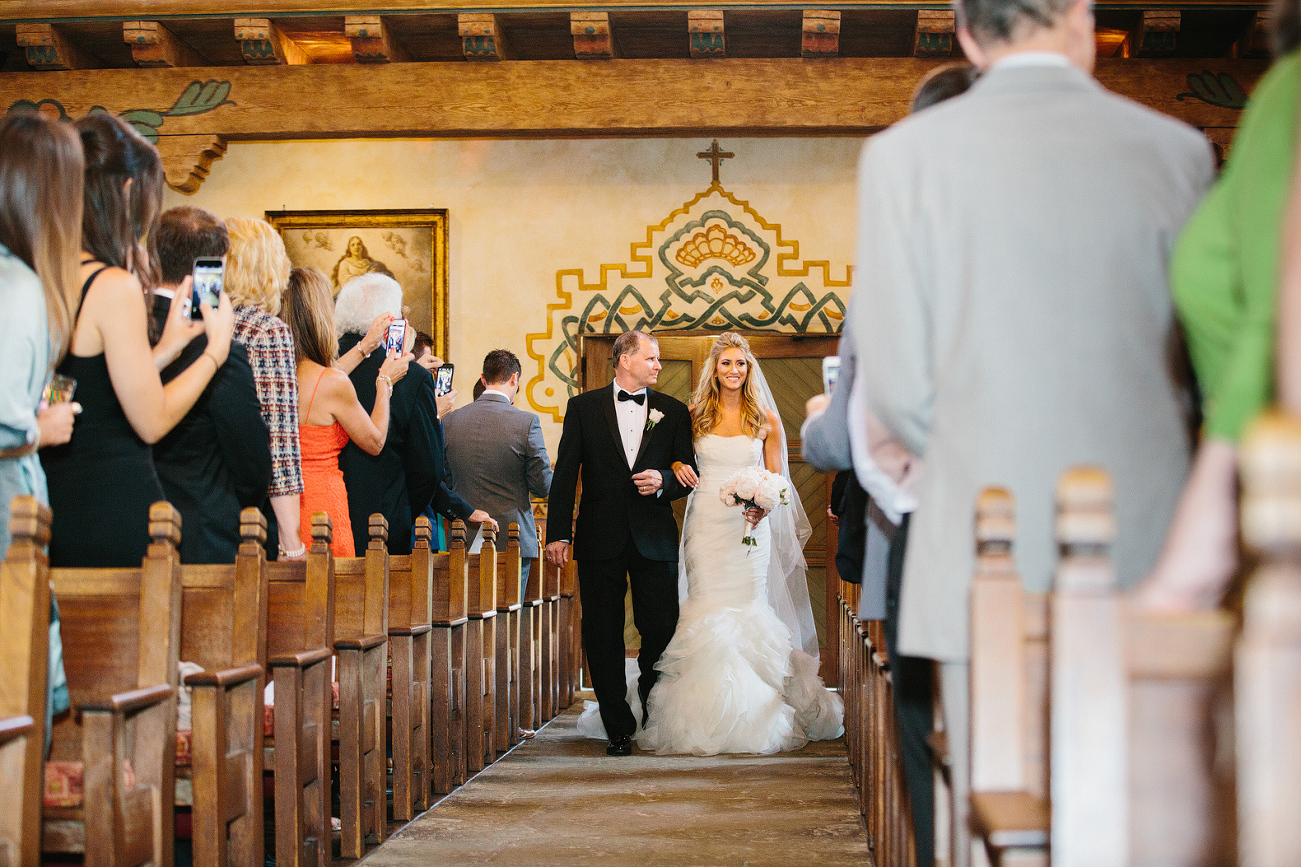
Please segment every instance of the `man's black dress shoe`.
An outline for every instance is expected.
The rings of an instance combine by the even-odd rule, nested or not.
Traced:
[[[607,756],[628,756],[632,754],[631,737],[627,735],[621,735],[610,738],[607,747]]]

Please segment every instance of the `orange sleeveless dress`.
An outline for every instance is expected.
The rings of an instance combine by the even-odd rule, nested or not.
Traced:
[[[316,512],[326,512],[332,520],[333,530],[332,550],[335,557],[355,557],[355,552],[349,512],[346,486],[338,462],[339,453],[351,440],[338,421],[328,426],[306,424],[300,421],[299,434],[304,491],[300,503],[300,531],[305,545],[311,546],[311,515]],[[310,416],[311,407],[325,371],[321,371],[303,419]]]

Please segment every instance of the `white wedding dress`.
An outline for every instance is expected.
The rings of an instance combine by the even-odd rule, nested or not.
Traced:
[[[708,434],[695,443],[700,482],[688,503],[683,532],[687,592],[674,636],[655,668],[662,672],[648,700],[648,724],[636,734],[639,746],[663,754],[773,753],[801,748],[809,741],[836,738],[843,732],[843,702],[818,678],[818,660],[794,645],[791,630],[779,619],[768,600],[767,577],[772,545],[769,519],[760,522],[755,532],[757,547],[741,544],[748,528],[741,508],[725,506],[717,493],[724,482],[739,468],[762,465],[763,441],[745,436],[725,437]]]

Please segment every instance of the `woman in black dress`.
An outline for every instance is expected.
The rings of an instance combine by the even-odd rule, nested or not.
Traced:
[[[163,496],[152,462],[150,445],[169,431],[193,405],[227,357],[233,324],[232,307],[224,294],[217,309],[202,305],[202,321],[185,319],[180,301],[191,291],[189,279],[183,283],[157,346],[150,348],[145,290],[151,283],[153,235],[162,201],[163,175],[158,151],[122,121],[98,112],[76,122],[85,155],[85,196],[80,277],[84,282],[69,352],[57,371],[76,380],[75,396],[82,408],[69,443],[41,451],[54,518],[49,560],[55,566],[128,566],[140,564],[148,545],[148,509]],[[181,374],[164,386],[158,374],[196,336],[207,333],[207,349]]]

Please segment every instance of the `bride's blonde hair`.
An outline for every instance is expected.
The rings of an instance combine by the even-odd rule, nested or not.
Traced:
[[[703,367],[691,400],[693,406],[692,415],[693,438],[699,438],[711,432],[718,424],[721,418],[721,388],[717,375],[718,360],[723,351],[730,349],[743,350],[747,364],[746,376],[741,393],[741,424],[743,433],[748,436],[758,438],[769,426],[766,413],[759,401],[752,373],[757,367],[757,361],[745,339],[735,332],[723,332],[711,347],[707,363]]]

